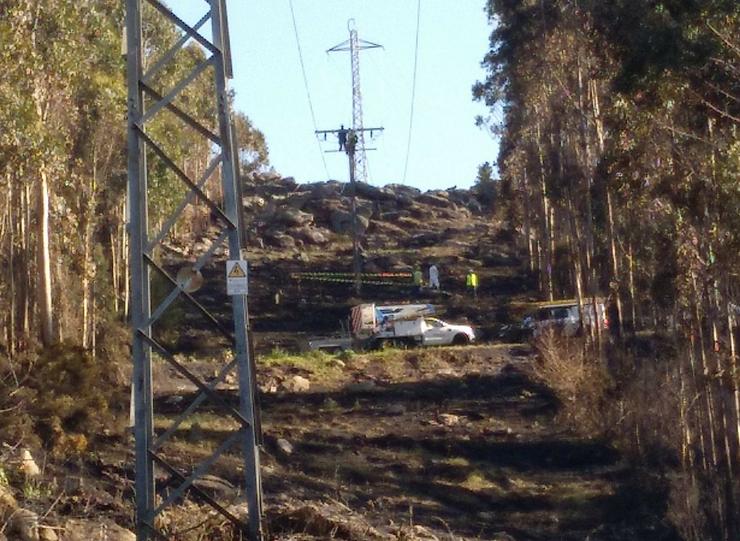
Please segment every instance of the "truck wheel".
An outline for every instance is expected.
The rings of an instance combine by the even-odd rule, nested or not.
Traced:
[[[454,336],[452,343],[454,345],[465,345],[469,343],[469,339],[467,335],[461,333]]]

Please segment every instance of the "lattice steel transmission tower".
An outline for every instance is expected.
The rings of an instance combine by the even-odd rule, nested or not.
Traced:
[[[227,296],[225,265],[220,261],[217,274],[206,279],[208,295],[198,293],[208,262],[221,252],[242,263],[244,243],[238,164],[227,82],[232,74],[225,0],[205,0],[209,10],[192,27],[159,0],[125,0],[128,91],[128,178],[130,205],[131,285],[133,341],[133,390],[135,446],[136,540],[177,538],[176,515],[170,514],[163,523],[161,514],[192,499],[219,512],[239,532],[253,541],[263,540],[258,415],[255,405],[254,363],[249,349],[247,299],[244,293]],[[175,226],[190,226],[193,213],[205,209],[210,221],[204,249],[182,265],[164,251],[162,243]],[[200,353],[191,339],[190,349],[182,347],[183,337],[194,331],[193,316],[221,340],[214,348],[222,362],[212,379],[206,380],[191,359]],[[142,26],[143,9],[147,17],[162,17],[177,30],[176,42],[157,58],[143,58],[152,47],[144,45]],[[227,424],[212,447],[210,441],[201,446],[183,445],[182,433],[195,412],[218,416],[219,422]],[[176,122],[190,130],[187,145],[199,145],[202,164],[186,164],[176,157],[179,143],[170,139],[167,127]],[[188,112],[187,89],[206,81],[213,86],[212,115],[202,113],[197,117]],[[154,398],[154,376],[168,370],[177,374],[191,395],[181,392],[171,401]],[[231,502],[218,501],[203,477],[216,469],[220,477],[236,476],[231,485],[236,485]],[[169,175],[167,200],[179,199],[179,204],[169,214],[148,201],[165,175]],[[195,66],[176,83],[166,83],[179,66]],[[176,65],[176,57],[194,43],[202,54],[195,54],[192,48],[185,54],[185,62]],[[224,383],[236,371],[238,394]],[[189,359],[178,355],[187,350]],[[196,200],[201,209],[192,209]]]
[[[354,19],[350,19],[348,23],[349,39],[327,50],[327,53],[332,52],[349,51],[351,56],[353,123],[352,128],[358,137],[357,150],[354,155],[356,177],[357,181],[367,182],[367,162],[363,124],[362,100],[360,76],[359,54],[361,50],[379,48],[383,45],[359,39]]]

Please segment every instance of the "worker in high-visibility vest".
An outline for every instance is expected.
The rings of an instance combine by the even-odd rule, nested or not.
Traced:
[[[417,265],[414,270],[412,275],[415,288],[417,294],[420,294],[422,292],[423,282],[423,275],[421,270],[419,266]]]
[[[470,268],[466,277],[466,287],[468,291],[472,293],[473,297],[477,299],[478,279],[477,274]]]

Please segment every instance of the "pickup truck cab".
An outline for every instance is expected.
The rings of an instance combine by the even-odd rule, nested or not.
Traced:
[[[470,326],[464,325],[457,325],[451,324],[436,318],[427,317],[423,319],[421,329],[422,344],[426,346],[443,345],[462,345],[475,341],[475,336],[474,331]]]

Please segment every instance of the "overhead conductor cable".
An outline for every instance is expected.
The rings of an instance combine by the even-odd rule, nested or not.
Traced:
[[[294,32],[299,58],[303,79],[309,107],[314,129],[314,131],[318,131],[317,123],[310,92],[302,52],[302,48],[300,43],[295,14],[293,3],[293,0],[289,0],[289,4],[290,8]],[[326,175],[327,181],[330,177],[326,161],[319,140],[316,141]]]
[[[412,85],[411,102],[409,120],[408,136],[406,156],[403,173],[402,182],[405,183],[406,181],[411,145],[412,137],[412,132],[414,112],[415,94],[416,88],[419,46],[420,26],[421,0],[418,0],[417,7],[416,35],[415,42],[414,63]]]

